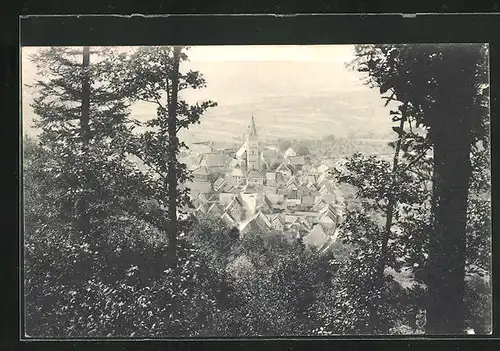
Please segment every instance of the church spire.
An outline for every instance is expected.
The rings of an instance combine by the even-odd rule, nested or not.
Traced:
[[[253,113],[252,114],[252,118],[249,132],[249,136],[254,136],[256,137],[257,135],[255,123],[255,119]]]

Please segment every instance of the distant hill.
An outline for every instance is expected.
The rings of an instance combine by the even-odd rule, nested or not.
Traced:
[[[259,135],[263,139],[289,138],[294,139],[316,139],[331,135],[338,137],[350,137],[386,139],[393,134],[391,127],[392,123],[387,112],[376,106],[370,100],[370,95],[363,92],[347,92],[332,96],[289,96],[265,98],[257,103],[219,106],[207,112],[201,119],[201,124],[191,127],[189,131],[183,134],[184,138],[195,141],[212,140],[240,140],[246,131],[252,112],[255,116]]]
[[[342,64],[334,63],[308,63],[292,62],[192,62],[189,68],[201,70],[207,80],[208,88],[195,91],[184,91],[189,102],[210,99],[217,101],[219,105],[202,116],[201,124],[193,126],[190,130],[181,134],[181,138],[188,143],[192,141],[235,141],[242,139],[253,112],[255,116],[260,137],[264,139],[288,138],[295,139],[315,139],[330,135],[341,137],[364,137],[386,139],[391,133],[392,124],[388,109],[383,107],[379,92],[362,85],[359,74],[346,70]],[[24,104],[23,129],[32,135],[36,132],[30,128],[34,116],[32,110],[28,107],[33,91],[29,88],[25,88],[22,99]],[[132,108],[132,117],[143,121],[149,119],[155,112],[155,106],[139,104]],[[33,83],[34,75],[34,67],[23,67],[23,83]]]

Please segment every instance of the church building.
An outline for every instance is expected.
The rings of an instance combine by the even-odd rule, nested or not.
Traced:
[[[236,157],[238,160],[241,167],[245,169],[246,173],[247,173],[253,170],[261,171],[262,164],[261,163],[261,157],[262,157],[256,128],[255,119],[253,115],[247,132],[246,140],[237,152]]]
[[[254,116],[252,116],[251,124],[249,127],[249,131],[247,137],[247,171],[254,170],[260,170],[260,156],[258,139],[255,122]]]

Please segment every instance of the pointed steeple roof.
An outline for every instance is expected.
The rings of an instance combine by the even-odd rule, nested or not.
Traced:
[[[255,119],[252,113],[251,125],[250,123],[249,130],[249,136],[257,136],[257,133],[255,123]]]

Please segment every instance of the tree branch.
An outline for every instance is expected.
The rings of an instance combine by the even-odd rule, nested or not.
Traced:
[[[164,174],[160,171],[154,166],[141,157],[140,155],[132,153],[132,154],[138,158],[147,166],[155,172],[165,183],[166,185],[167,179]]]
[[[432,146],[432,144],[428,144],[426,148],[417,156],[411,161],[409,162],[403,170],[403,172],[406,171],[423,157],[424,157]]]

